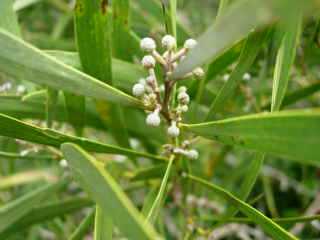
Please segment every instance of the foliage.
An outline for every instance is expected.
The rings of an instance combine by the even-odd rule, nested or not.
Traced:
[[[319,184],[320,149],[319,70],[320,43],[319,0],[218,0],[214,1],[156,0],[0,0],[0,239],[93,239],[97,240],[120,239],[265,239],[318,239],[320,235],[319,222],[320,201]]]

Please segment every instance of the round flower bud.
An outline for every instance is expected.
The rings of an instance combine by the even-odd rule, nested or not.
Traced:
[[[243,76],[243,80],[248,81],[251,79],[251,75],[249,73],[245,73]]]
[[[156,127],[160,125],[161,120],[159,114],[156,112],[152,112],[154,113],[151,113],[147,116],[146,121],[146,123],[147,125]]]
[[[132,91],[133,95],[137,97],[140,97],[144,95],[145,91],[145,86],[143,84],[139,83],[138,83],[134,85]]]
[[[65,159],[61,159],[63,160],[60,160],[59,165],[63,168],[67,168],[68,167],[68,163]]]
[[[187,88],[184,86],[180,86],[182,87],[179,87],[178,91],[179,93],[183,92],[187,92]]]
[[[194,160],[198,159],[199,155],[198,151],[197,151],[193,149],[191,151],[190,149],[187,153],[187,157],[193,160]]]
[[[141,49],[147,52],[151,52],[155,50],[156,49],[156,45],[155,41],[151,38],[147,38],[149,37],[142,39],[140,43],[140,45]]]
[[[156,63],[156,62],[153,56],[149,55],[147,55],[143,57],[142,61],[142,65],[146,68],[154,68]]]
[[[193,39],[190,39],[186,40],[184,44],[184,48],[188,49],[188,50],[192,49],[197,45],[197,41]]]
[[[177,127],[176,122],[173,121],[171,125],[168,129],[167,131],[169,136],[172,137],[178,137],[180,133],[180,129]]]
[[[188,109],[189,109],[187,105],[182,105],[178,107],[178,109],[179,111],[184,113],[188,111]]]
[[[178,99],[181,104],[184,105],[188,104],[190,102],[190,98],[188,94],[185,92],[180,92],[178,95]]]
[[[162,39],[162,46],[169,50],[171,50],[175,48],[176,46],[176,40],[173,36],[169,35],[165,35]]]
[[[151,75],[152,76],[148,76],[146,79],[146,83],[150,85],[151,85],[155,83],[155,77]]]
[[[193,71],[193,74],[197,77],[203,77],[205,74],[203,69],[199,67],[197,68]]]

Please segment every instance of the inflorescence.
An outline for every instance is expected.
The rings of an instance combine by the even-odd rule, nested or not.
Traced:
[[[148,76],[146,78],[142,78],[133,86],[132,91],[133,95],[138,98],[141,99],[148,113],[146,120],[146,124],[153,127],[158,127],[161,123],[161,116],[165,119],[168,125],[167,133],[170,138],[175,139],[179,137],[181,133],[180,127],[179,126],[182,120],[183,114],[189,110],[190,97],[185,86],[180,86],[176,92],[175,87],[177,81],[194,76],[194,77],[199,78],[204,77],[204,72],[202,68],[197,68],[180,79],[172,79],[172,73],[180,62],[184,59],[187,53],[197,45],[197,41],[193,39],[186,40],[183,47],[179,50],[177,50],[177,43],[175,38],[169,34],[163,37],[161,42],[162,46],[165,50],[163,54],[161,54],[156,50],[157,46],[155,41],[151,38],[147,38],[141,39],[140,48],[148,54],[143,57],[141,63],[148,72]],[[198,159],[198,153],[195,149],[190,149],[190,144],[188,141],[184,141],[181,145],[164,144],[165,152],[168,154],[182,155],[192,159]],[[159,85],[155,70],[156,64],[160,64],[163,70],[163,85]]]

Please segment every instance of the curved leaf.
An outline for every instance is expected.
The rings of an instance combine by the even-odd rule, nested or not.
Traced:
[[[22,71],[24,74],[24,79],[39,84],[43,84],[55,89],[67,91],[77,94],[95,98],[101,100],[105,100],[126,105],[142,107],[141,102],[135,98],[128,95],[119,90],[99,81],[96,79],[58,61],[54,58],[36,48],[21,40],[4,30],[0,28],[0,43],[1,47],[0,56],[0,71],[4,72],[12,76],[19,77]]]
[[[240,117],[232,118],[224,120],[198,124],[184,125],[185,129],[210,139],[221,141],[227,144],[236,145],[244,148],[271,153],[290,159],[298,161],[303,164],[312,164],[320,167],[320,134],[320,109],[310,109],[308,110],[299,110],[257,114]]]
[[[111,217],[114,224],[118,227],[121,232],[129,238],[136,239],[151,239],[149,240],[157,239],[158,235],[148,222],[144,222],[143,218],[138,211],[127,197],[113,178],[96,160],[76,145],[68,143],[64,143],[61,148],[71,168],[73,174],[84,189],[96,202],[102,210],[105,215]]]

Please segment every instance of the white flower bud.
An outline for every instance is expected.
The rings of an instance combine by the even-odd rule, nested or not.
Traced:
[[[230,76],[229,74],[225,74],[224,76],[223,74],[223,80],[226,82],[229,80]]]
[[[175,121],[172,121],[172,123],[170,127],[168,128],[167,132],[170,137],[178,137],[180,133],[180,130],[177,126]]]
[[[65,159],[61,159],[63,160],[60,160],[59,165],[63,168],[67,168],[68,167],[68,163]]]
[[[155,82],[156,81],[154,76],[150,75],[152,76],[148,76],[146,79],[146,83],[150,85],[153,85]]]
[[[162,39],[162,46],[169,50],[171,50],[175,48],[176,46],[176,40],[173,36],[169,35],[165,35]]]
[[[248,81],[251,79],[251,75],[249,73],[245,73],[243,76],[243,80]]]
[[[158,112],[152,112],[154,113],[150,113],[147,117],[146,120],[146,124],[150,126],[156,127],[160,125],[161,121],[160,117]]]
[[[187,105],[181,105],[178,107],[178,111],[183,112],[183,113],[187,112],[189,108],[188,107]]]
[[[145,92],[145,86],[143,85],[144,84],[138,83],[134,85],[132,89],[132,92],[134,96],[139,97],[143,96]]]
[[[190,98],[188,94],[185,92],[180,92],[178,95],[178,99],[181,104],[184,105],[188,104],[190,102]]]
[[[192,205],[196,203],[196,197],[194,195],[188,194],[186,200],[187,204]]]
[[[179,93],[183,92],[187,92],[187,88],[184,86],[180,86],[178,90]]]
[[[193,149],[188,151],[187,152],[186,156],[191,159],[194,160],[198,159],[199,155],[198,151],[197,151]]]
[[[147,56],[144,56],[141,62],[144,67],[148,69],[150,68],[154,68],[156,63],[156,62],[153,56],[149,55],[145,55]]]
[[[192,49],[197,45],[197,41],[193,39],[190,39],[186,40],[184,44],[184,48],[188,49],[188,50]]]
[[[140,45],[141,49],[147,52],[151,52],[155,50],[156,49],[156,45],[155,41],[151,38],[147,38],[149,37],[142,39],[140,43]]]
[[[204,70],[201,68],[200,67],[196,68],[193,72],[193,73],[196,77],[200,77],[199,78],[204,76],[205,74]]]

